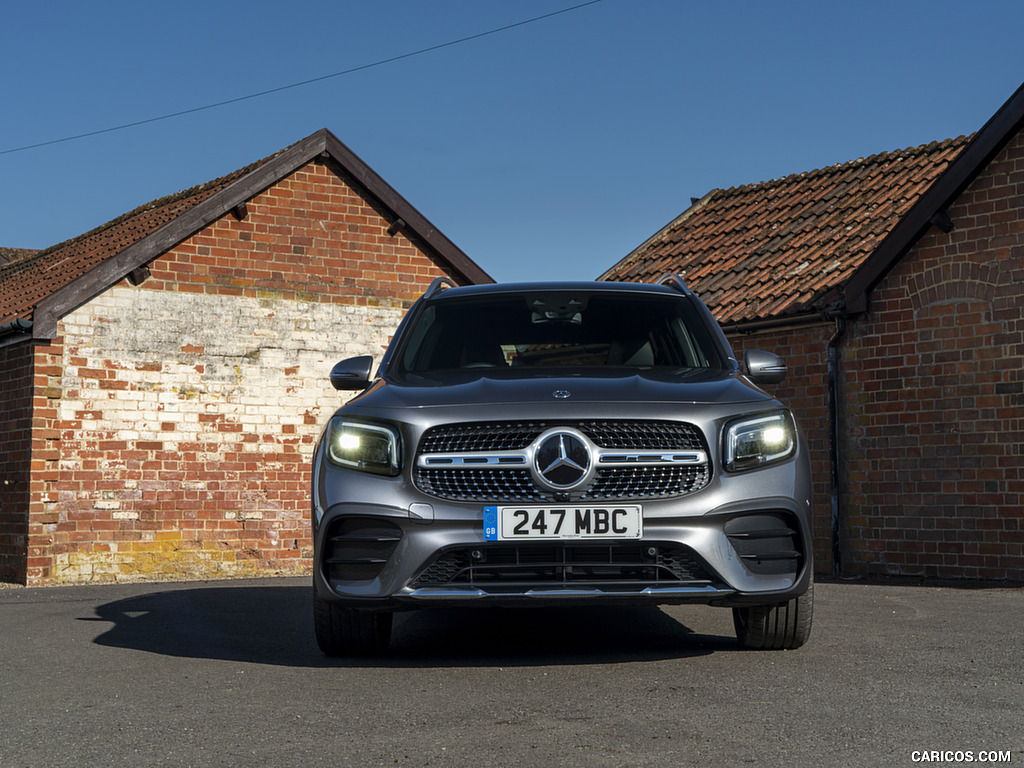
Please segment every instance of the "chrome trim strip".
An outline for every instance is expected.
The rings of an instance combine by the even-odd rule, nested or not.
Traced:
[[[699,587],[649,587],[642,591],[642,594],[661,597],[666,596],[704,594],[732,594],[734,590],[722,590],[709,585]]]
[[[470,588],[421,588],[406,593],[402,596],[413,597],[419,599],[441,599],[464,598],[481,598],[491,596],[482,590]]]
[[[701,450],[667,451],[662,450],[646,451],[626,451],[594,447],[592,449],[597,464],[603,467],[642,466],[702,466],[708,464],[708,454]],[[418,455],[415,466],[423,468],[472,469],[482,467],[529,467],[533,454],[531,450],[517,451],[466,453],[431,453]]]
[[[708,463],[707,452],[701,451],[659,452],[631,452],[627,453],[605,449],[597,449],[598,463],[602,466],[687,465],[704,465]]]
[[[417,466],[423,468],[448,468],[471,469],[481,467],[492,467],[499,466],[522,467],[528,465],[528,456],[524,453],[502,452],[483,452],[479,453],[463,453],[421,454],[416,461]]]
[[[402,591],[399,596],[422,600],[470,599],[507,599],[512,598],[553,599],[571,597],[578,597],[599,599],[612,598],[665,598],[698,596],[703,597],[727,597],[735,594],[735,590],[717,588],[710,585],[680,586],[650,587],[634,591],[608,591],[600,589],[542,588],[531,589],[521,592],[504,592],[492,593],[476,588],[425,588]]]

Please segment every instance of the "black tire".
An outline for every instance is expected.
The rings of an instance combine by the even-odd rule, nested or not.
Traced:
[[[791,650],[801,647],[809,639],[813,614],[813,581],[805,594],[778,605],[743,607],[733,608],[734,625],[739,642],[744,648],[763,650]]]
[[[357,656],[376,655],[386,652],[390,641],[393,619],[393,613],[389,611],[371,611],[340,607],[321,599],[314,594],[314,624],[317,643],[322,652],[328,656]]]

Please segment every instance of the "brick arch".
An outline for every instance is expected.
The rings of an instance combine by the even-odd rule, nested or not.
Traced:
[[[913,277],[908,286],[910,297],[915,313],[932,304],[974,300],[983,301],[992,306],[999,277],[997,265],[972,262],[959,262],[947,261],[925,270]]]

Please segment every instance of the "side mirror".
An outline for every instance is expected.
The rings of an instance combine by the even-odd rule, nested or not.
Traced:
[[[356,390],[366,388],[369,384],[373,362],[373,356],[359,356],[340,361],[332,369],[330,373],[330,380],[333,387],[338,390]]]
[[[788,369],[782,358],[772,353],[755,350],[749,350],[744,353],[744,362],[749,378],[760,384],[777,384],[784,380]]]

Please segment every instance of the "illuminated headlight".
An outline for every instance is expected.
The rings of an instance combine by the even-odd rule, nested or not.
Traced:
[[[724,452],[725,468],[730,471],[739,471],[754,468],[789,457],[795,450],[795,428],[791,418],[787,413],[779,412],[733,422],[726,426]]]
[[[399,432],[393,428],[374,424],[349,421],[342,418],[335,418],[331,423],[328,445],[328,457],[332,463],[358,470],[392,476],[399,474],[401,463]]]

